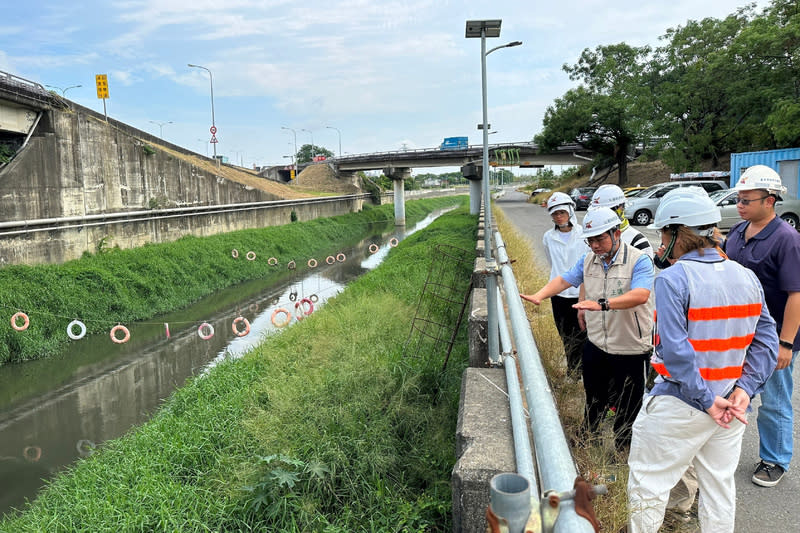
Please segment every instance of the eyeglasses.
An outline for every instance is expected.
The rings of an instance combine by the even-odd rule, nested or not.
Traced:
[[[763,200],[769,197],[769,195],[768,195],[758,198],[750,199],[746,199],[739,197],[736,198],[736,203],[744,206],[748,206],[750,203]]]
[[[584,239],[586,244],[590,246],[595,243],[600,243],[604,242],[609,235],[608,233],[604,233],[598,236],[596,236],[588,237]]]

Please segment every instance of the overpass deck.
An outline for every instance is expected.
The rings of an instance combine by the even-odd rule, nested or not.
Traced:
[[[467,148],[447,150],[437,148],[381,152],[333,157],[328,160],[339,171],[376,170],[391,166],[411,168],[446,166],[461,166],[482,161],[482,145],[471,145]],[[489,144],[490,166],[501,166],[540,167],[546,165],[570,165],[583,164],[594,156],[593,152],[578,144],[563,145],[548,153],[543,152],[536,144],[528,142]]]

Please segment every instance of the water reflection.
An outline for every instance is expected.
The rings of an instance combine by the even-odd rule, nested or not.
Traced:
[[[306,259],[296,261],[304,268],[287,272],[281,282],[254,280],[216,293],[187,308],[150,321],[130,325],[131,341],[117,346],[106,335],[94,335],[72,343],[65,352],[49,359],[0,367],[0,513],[19,506],[28,498],[33,498],[45,480],[80,457],[88,456],[104,441],[118,437],[135,425],[145,422],[164,399],[189,378],[204,372],[226,358],[239,357],[278,330],[271,317],[277,308],[284,308],[292,315],[292,323],[297,322],[295,305],[304,298],[313,301],[315,309],[343,290],[346,284],[379,264],[389,252],[391,238],[399,240],[426,227],[447,209],[432,214],[407,231],[395,227],[389,233],[370,235],[353,247],[342,250],[347,260],[329,265],[319,259],[317,268],[306,268]],[[232,321],[240,316],[250,321],[250,334],[238,338],[232,329]],[[197,327],[204,323],[213,326],[214,335],[206,341],[200,337]]]

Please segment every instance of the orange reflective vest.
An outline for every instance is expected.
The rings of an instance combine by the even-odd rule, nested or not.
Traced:
[[[688,284],[688,299],[687,324],[688,340],[695,352],[695,362],[701,376],[705,381],[715,396],[726,396],[741,375],[747,350],[753,340],[756,327],[762,308],[759,287],[753,284],[742,284],[738,266],[728,260],[710,263],[694,261],[680,261],[673,266],[680,265],[685,272]],[[662,341],[659,337],[656,316],[656,349],[651,362],[654,369],[665,379],[671,378],[660,354]],[[712,278],[716,278],[714,283],[707,282]]]

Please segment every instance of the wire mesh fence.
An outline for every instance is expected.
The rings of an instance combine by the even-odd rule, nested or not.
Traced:
[[[469,251],[446,244],[440,244],[433,247],[430,266],[407,341],[404,347],[404,355],[409,357],[424,358],[443,357],[443,368],[446,366],[462,321],[472,287],[471,276],[474,259],[474,251]]]

